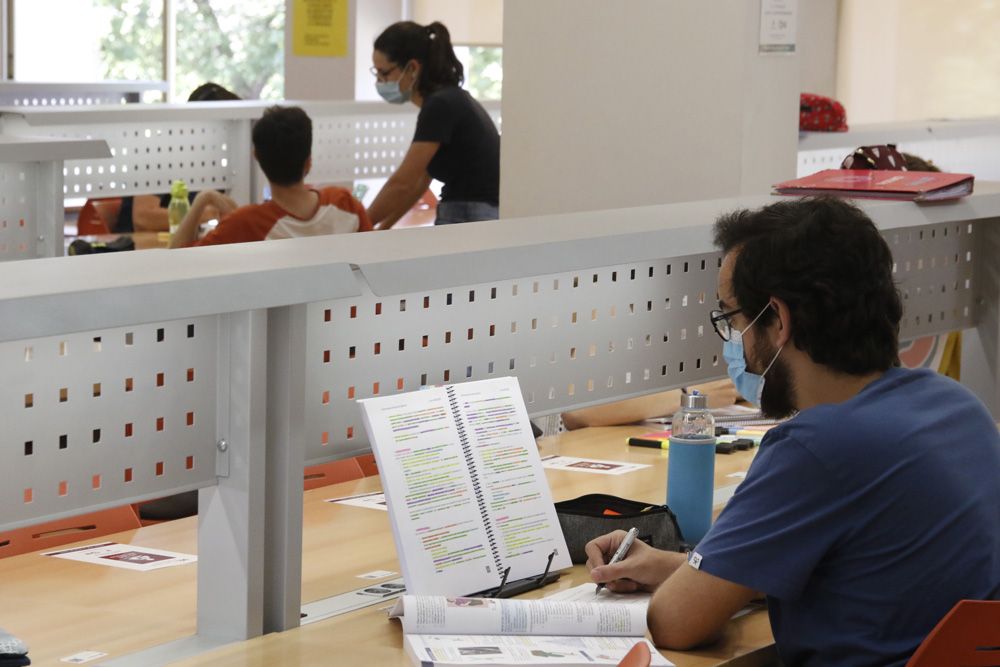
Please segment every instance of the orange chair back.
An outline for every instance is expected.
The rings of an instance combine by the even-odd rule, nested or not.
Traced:
[[[640,641],[634,645],[618,664],[618,667],[649,667],[651,663],[651,654],[648,645],[645,641]]]
[[[365,477],[376,476],[379,474],[375,458],[373,454],[366,454],[355,457],[362,470]]]
[[[77,232],[78,236],[109,234],[110,230],[98,210],[98,201],[88,199],[80,210],[77,222]],[[120,200],[110,200],[113,202],[117,202],[120,207]]]
[[[943,665],[961,665],[967,667],[994,667],[1000,664],[1000,601],[960,600],[923,641],[908,662],[906,667],[935,667]]]
[[[354,458],[306,467],[304,471],[304,491],[332,484],[361,478],[365,476],[359,463]]]
[[[138,518],[130,505],[123,506],[21,528],[6,532],[0,532],[0,558],[12,556],[44,549],[48,549],[75,542],[104,536],[141,527]]]

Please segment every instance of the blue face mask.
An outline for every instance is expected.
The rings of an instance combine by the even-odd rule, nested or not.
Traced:
[[[403,104],[407,102],[411,99],[412,89],[408,91],[402,91],[400,88],[401,74],[400,79],[393,81],[376,81],[376,88],[379,95],[387,102],[393,104]]]
[[[747,371],[742,336],[771,305],[767,304],[742,332],[731,328],[730,340],[724,342],[723,349],[723,356],[727,363],[728,374],[738,391],[744,399],[759,407],[765,381],[765,375],[778,358],[783,347],[778,350],[762,374],[758,375]]]

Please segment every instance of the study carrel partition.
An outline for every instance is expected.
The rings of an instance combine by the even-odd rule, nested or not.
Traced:
[[[714,304],[719,255],[711,243],[711,224],[721,212],[775,201],[764,196],[464,225],[171,251],[50,259],[0,264],[0,360],[5,378],[0,399],[6,425],[0,461],[8,482],[0,490],[0,530],[192,489],[199,489],[198,636],[116,663],[133,664],[178,657],[212,644],[297,626],[301,593],[302,468],[305,464],[349,457],[369,450],[354,399],[506,374],[518,376],[530,414],[537,416],[725,376],[720,347],[707,317]],[[929,206],[898,202],[864,203],[891,245],[906,309],[902,335],[907,338],[977,325],[984,340],[995,341],[985,360],[996,377],[997,292],[995,219],[1000,216],[1000,184],[978,183],[977,193],[958,202]],[[995,409],[996,392],[983,398]]]
[[[270,104],[301,105],[313,119],[313,165],[307,181],[314,184],[348,183],[361,179],[387,178],[401,161],[413,136],[417,109],[411,105],[399,106],[379,102],[285,101],[272,102],[259,100],[168,104],[106,104],[71,106],[0,106],[0,126],[5,136],[58,138],[64,140],[105,140],[111,153],[68,156],[61,185],[64,198],[115,197],[168,192],[173,179],[184,179],[193,191],[209,188],[227,191],[240,203],[260,201],[264,181],[251,156],[251,124]],[[500,125],[500,102],[484,103],[495,122]],[[42,187],[47,195],[53,194],[49,183],[28,181],[26,187]]]
[[[65,160],[99,159],[109,156],[108,148],[104,141],[85,138],[67,139],[48,137],[12,136],[0,134],[0,262],[55,256],[62,253],[63,233],[63,165]]]

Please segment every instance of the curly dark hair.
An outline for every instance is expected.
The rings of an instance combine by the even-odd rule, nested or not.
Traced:
[[[771,297],[778,297],[789,306],[793,343],[816,362],[843,373],[862,375],[898,366],[898,335],[903,306],[892,274],[893,260],[889,247],[869,217],[855,205],[834,197],[815,197],[774,203],[756,211],[740,210],[722,216],[714,225],[714,243],[726,253],[736,251],[732,280],[733,293],[744,313],[755,314],[763,310]],[[758,323],[766,325],[776,314],[769,308]]]

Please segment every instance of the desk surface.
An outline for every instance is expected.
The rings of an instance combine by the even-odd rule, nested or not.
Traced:
[[[35,553],[0,560],[0,625],[26,641],[35,664],[48,664],[80,651],[95,650],[118,656],[195,633],[196,567],[184,566],[143,573],[39,556]],[[305,493],[303,552],[303,602],[310,602],[358,588],[367,583],[356,575],[375,570],[399,571],[386,512],[327,503],[323,499],[380,490],[379,478],[373,477],[315,489]],[[349,656],[359,664],[408,666],[399,625],[386,619],[383,604],[379,604],[293,630],[237,643],[176,664],[183,665],[330,665],[331,656]],[[666,483],[665,453],[654,449],[627,447],[626,436],[653,430],[649,427],[592,428],[541,440],[541,454],[560,454],[653,464],[651,468],[620,476],[546,470],[556,501],[598,491],[650,502],[663,502]],[[663,652],[680,666],[773,664],[775,655],[766,613],[756,612],[732,622],[719,644],[693,652]],[[196,553],[196,517],[141,528],[104,539],[187,553]],[[753,453],[744,452],[717,456],[716,487],[738,483],[730,474],[747,469]],[[582,566],[576,566],[543,594],[590,580]],[[344,548],[344,535],[352,535],[352,548]]]

